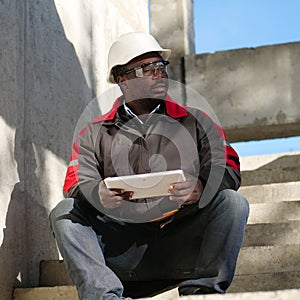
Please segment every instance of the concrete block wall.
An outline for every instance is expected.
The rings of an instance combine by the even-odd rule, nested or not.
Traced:
[[[78,119],[85,107],[95,96],[100,94],[110,86],[106,82],[106,59],[109,47],[114,39],[123,33],[130,31],[148,31],[148,0],[129,0],[125,2],[114,0],[50,0],[46,1],[24,0],[2,0],[0,5],[0,128],[2,135],[0,146],[0,286],[1,300],[10,298],[12,286],[38,286],[39,262],[43,259],[58,259],[58,253],[49,229],[48,218],[49,211],[62,197],[61,189],[70,152],[74,130]],[[100,110],[105,111],[110,103],[103,103]]]

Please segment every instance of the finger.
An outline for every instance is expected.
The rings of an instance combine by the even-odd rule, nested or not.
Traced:
[[[181,205],[187,201],[188,200],[188,196],[173,196],[173,195],[168,198],[172,201],[173,201],[177,202],[180,206]]]
[[[113,195],[110,197],[110,201],[113,202],[120,202],[124,200],[122,196],[118,195]]]
[[[170,200],[176,202],[181,205],[186,202],[186,199],[184,198],[175,197],[171,197]]]
[[[123,200],[130,200],[133,196],[134,193],[131,191],[125,191],[127,192],[123,192],[122,194],[119,194],[120,198],[121,196]]]
[[[175,201],[181,204],[191,204],[195,203],[199,201],[199,197],[197,193],[189,193],[191,194],[181,195],[179,196],[173,195],[169,197],[171,201]]]
[[[168,190],[168,193],[172,194],[175,192],[173,191],[178,191],[185,188],[182,184],[178,183],[175,183],[171,185]]]
[[[110,191],[114,193],[116,195],[120,195],[124,193],[125,192],[124,189],[110,189]]]
[[[194,181],[188,181],[186,182],[182,182],[174,184],[170,186],[169,191],[172,193],[176,191],[185,190],[193,190],[195,188],[196,184],[196,182]]]
[[[179,197],[183,198],[184,197],[186,198],[190,196],[193,192],[193,188],[191,187],[187,187],[182,189],[177,189],[177,188],[172,191],[171,195],[175,197]]]
[[[104,202],[103,206],[107,208],[115,208],[119,207],[122,203],[123,200],[121,199],[115,199],[111,198],[110,200]]]

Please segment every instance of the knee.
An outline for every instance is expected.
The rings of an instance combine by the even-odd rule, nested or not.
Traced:
[[[52,229],[54,227],[56,222],[62,218],[64,216],[70,213],[74,207],[74,199],[69,198],[61,201],[54,207],[50,213],[49,218],[51,226]]]
[[[247,219],[249,215],[249,204],[246,198],[238,192],[234,190],[227,189],[220,192],[219,195],[221,197],[223,205],[225,206],[224,208],[232,213],[236,214]]]

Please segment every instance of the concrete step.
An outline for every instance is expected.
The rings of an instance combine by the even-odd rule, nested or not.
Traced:
[[[244,275],[236,275],[233,280],[232,284],[228,290],[228,292],[233,293],[265,291],[273,291],[287,289],[293,289],[295,288],[300,289],[300,271],[296,272],[279,272],[262,274]]]
[[[300,244],[300,221],[291,221],[287,222],[275,223],[255,224],[251,224],[246,227],[245,237],[244,238],[243,247],[259,246],[280,245]]]
[[[190,296],[180,297],[180,299],[185,300],[253,300],[300,300],[300,289],[287,289],[285,290],[269,291],[246,293],[228,293],[224,295],[206,295]],[[13,300],[79,300],[74,286],[58,286],[56,287],[34,288],[21,289],[19,288],[15,290]],[[155,296],[150,298],[143,298],[144,300],[148,299],[157,300],[170,300],[179,299],[177,289],[173,289],[166,292]]]
[[[241,169],[243,171],[249,171],[259,169],[264,167],[265,166],[269,166],[273,164],[273,165],[277,166],[281,164],[282,160],[288,159],[289,161],[293,160],[293,157],[298,157],[300,154],[300,152],[294,152],[280,153],[274,154],[270,154],[254,156],[240,157]]]
[[[259,300],[293,300],[298,298],[300,290],[296,289],[288,289],[272,291],[253,292],[251,293],[247,292],[239,293],[233,293],[229,292],[224,295],[204,295],[179,297],[178,294],[177,289],[174,289],[158,295],[151,298],[145,298],[143,299],[162,300],[171,300],[175,299],[192,300],[214,300],[218,299],[223,300],[223,299],[228,300],[254,300],[252,299]]]
[[[243,186],[257,185],[262,184],[267,184],[285,182],[291,182],[300,181],[300,154],[298,153],[291,155],[284,155],[278,156],[274,159],[262,165],[255,169],[242,170],[242,176]]]
[[[298,274],[298,279],[300,272],[300,245],[295,245],[284,245],[262,246],[242,248],[237,263],[236,276],[248,276],[250,275],[254,282],[248,280],[248,288],[255,289],[259,287],[259,280],[257,276],[265,276],[265,280],[264,289],[270,290],[273,285],[284,288],[287,283],[288,282],[280,281],[281,277],[278,277],[278,281],[276,281],[276,277],[271,277],[275,274],[286,273],[286,277],[290,276],[289,274]],[[64,263],[58,260],[56,261],[43,261],[41,264],[40,286],[73,285],[67,273]],[[238,287],[238,281],[234,289],[236,291],[244,287]],[[291,275],[291,282],[294,275]],[[298,280],[299,286],[300,289],[300,280]],[[271,280],[268,283],[267,279]],[[270,288],[267,288],[269,284]]]
[[[270,169],[266,170],[246,171],[242,172],[242,176],[243,186],[248,186],[252,185],[265,184],[285,182],[289,182],[300,181],[300,166],[295,166],[291,167],[287,167],[284,169]]]
[[[260,299],[255,297],[263,294],[258,291],[284,291],[286,292],[291,289],[300,289],[300,272],[278,272],[280,273],[269,274],[247,275],[239,275],[235,276],[231,285],[227,293],[228,299],[238,299],[240,298],[235,298],[238,294],[242,300],[245,294],[246,293],[252,292],[252,299]],[[157,300],[162,299],[174,299],[179,298],[178,290],[179,289],[175,288],[151,298]],[[273,292],[274,299],[278,299],[274,296],[278,294]],[[206,295],[205,298],[198,298],[201,299],[207,299],[208,295]],[[267,297],[267,294],[264,294],[264,297]],[[260,298],[263,300],[266,298]],[[282,296],[284,295],[279,292]]]
[[[77,290],[76,290],[75,286],[56,286],[54,287],[50,287],[28,288],[18,288],[14,290],[14,293],[13,300],[78,300]]]
[[[284,245],[264,246],[250,247],[242,248],[239,255],[237,263],[236,271],[236,275],[249,275],[268,274],[272,274],[282,272],[300,272],[300,245],[296,244],[297,245]]]
[[[280,202],[295,201],[300,200],[300,181],[296,182],[277,183],[265,184],[249,186],[242,186],[238,191],[243,194],[248,200],[250,204],[265,203],[275,203]]]
[[[288,221],[296,221],[300,220],[300,201],[289,201],[291,202],[272,203],[268,203],[250,204],[250,213],[248,221],[248,224],[272,223],[280,223]]]
[[[73,283],[70,278],[67,272],[67,270],[63,261],[61,260],[50,260],[48,261],[41,261],[40,266],[40,281],[39,285],[42,286],[48,287],[63,285],[72,285]]]
[[[157,300],[171,300],[175,299],[190,300],[254,300],[252,299],[259,300],[298,300],[300,296],[300,289],[290,289],[274,291],[267,291],[247,293],[228,293],[224,295],[212,294],[214,295],[204,295],[179,297],[176,289],[166,292],[148,299]]]

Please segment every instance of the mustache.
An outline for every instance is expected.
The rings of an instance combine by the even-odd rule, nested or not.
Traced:
[[[168,83],[167,83],[163,81],[157,81],[159,82],[155,82],[152,86],[152,88],[161,87],[167,88],[168,87]]]

